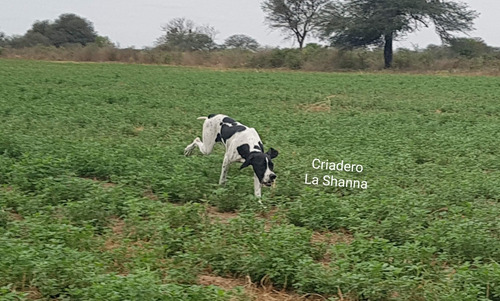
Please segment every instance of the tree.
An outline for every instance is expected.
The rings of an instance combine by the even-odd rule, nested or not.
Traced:
[[[201,50],[209,50],[215,48],[216,45],[214,41],[216,30],[212,27],[207,25],[203,26],[196,26],[194,22],[184,18],[174,18],[161,28],[165,33],[165,35],[159,38],[157,42],[159,47],[169,50],[190,51]]]
[[[49,28],[49,37],[54,45],[57,47],[67,44],[77,44],[86,45],[95,42],[97,35],[91,22],[74,14],[62,14]]]
[[[40,21],[36,21],[24,36],[15,36],[10,39],[10,45],[15,48],[30,47],[38,45],[54,46],[59,47],[68,44],[77,44],[86,45],[95,42],[97,35],[91,22],[74,14],[63,14],[52,23],[48,20]]]
[[[478,38],[456,38],[448,40],[448,43],[451,51],[456,54],[470,58],[478,57],[486,54],[492,51],[491,47],[488,46],[482,39]]]
[[[247,50],[256,51],[259,47],[259,43],[254,39],[246,35],[241,34],[237,34],[229,37],[225,40],[224,45],[227,48],[233,48]]]
[[[324,39],[329,39],[332,45],[344,47],[362,47],[371,45],[384,46],[384,61],[386,69],[391,67],[393,52],[393,41],[407,34],[428,26],[433,23],[439,36],[444,41],[448,41],[453,37],[450,32],[466,32],[472,30],[472,22],[477,16],[476,12],[468,9],[467,4],[441,0],[348,0],[344,2],[333,2],[327,6],[322,17],[322,35]]]
[[[317,25],[316,21],[320,11],[329,0],[265,0],[261,5],[262,10],[266,13],[266,20],[270,27],[282,30],[287,36],[295,37],[299,45],[299,48],[302,49],[307,35],[315,30]]]

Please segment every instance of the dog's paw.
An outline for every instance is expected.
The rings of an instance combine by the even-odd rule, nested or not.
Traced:
[[[187,146],[184,150],[184,155],[186,156],[190,156],[192,154],[193,150],[193,148],[188,146],[188,148]]]

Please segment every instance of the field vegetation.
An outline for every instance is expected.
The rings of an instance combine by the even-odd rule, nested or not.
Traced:
[[[497,77],[229,70],[125,64],[60,63],[1,59],[0,64],[0,278],[0,300],[252,300],[263,287],[286,300],[500,300],[500,162],[498,142],[500,138],[500,84]],[[263,191],[263,208],[253,196],[252,170],[231,166],[226,187],[217,186],[224,149],[221,145],[209,156],[183,157],[183,148],[201,133],[201,122],[195,118],[221,112],[257,129],[266,148],[275,147],[281,154],[274,160],[278,185]],[[360,189],[304,184],[305,174],[321,177],[327,175],[368,181],[368,189]],[[361,164],[364,172],[358,173],[314,169],[311,164],[314,159]],[[238,285],[228,287],[207,279],[229,279]]]

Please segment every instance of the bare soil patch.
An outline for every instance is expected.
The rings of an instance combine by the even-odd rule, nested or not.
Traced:
[[[105,181],[95,177],[81,177],[84,179],[90,180],[100,184],[102,187],[107,188],[114,187],[118,185],[115,183]]]
[[[11,212],[9,213],[11,218],[14,220],[19,221],[24,220],[24,217],[18,213],[14,212]]]
[[[340,243],[351,244],[354,239],[354,237],[349,232],[345,230],[341,230],[341,232],[314,232],[311,239],[311,242],[315,243],[319,243],[336,244]]]
[[[117,217],[113,217],[110,223],[112,225],[110,226],[112,233],[105,241],[104,244],[104,249],[107,251],[111,251],[120,247],[121,247],[121,242],[123,234],[123,229],[125,226],[125,221]]]
[[[226,290],[231,290],[237,287],[242,287],[245,293],[251,300],[258,301],[306,301],[327,300],[327,298],[319,295],[299,295],[295,293],[276,289],[271,285],[266,285],[262,283],[259,285],[254,284],[248,276],[245,278],[229,278],[211,275],[202,275],[198,277],[198,283],[202,285],[214,285]]]
[[[209,217],[211,222],[218,222],[226,224],[229,223],[230,220],[235,218],[239,216],[237,212],[221,212],[217,211],[217,208],[212,206],[208,206],[206,210],[206,213],[208,217]]]
[[[298,105],[298,109],[301,111],[310,112],[331,112],[331,101],[329,98],[328,100],[314,103],[310,104],[302,104]]]

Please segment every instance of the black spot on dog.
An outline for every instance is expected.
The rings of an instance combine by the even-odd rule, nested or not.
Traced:
[[[216,142],[222,142],[220,133],[218,133],[216,138],[215,141]]]
[[[218,114],[209,114],[208,117],[209,119],[217,115]]]
[[[236,125],[230,126],[226,124],[224,124],[221,126],[220,135],[221,139],[223,143],[224,143],[234,135],[235,133],[240,132],[241,132],[247,129],[247,127],[242,125]]]
[[[261,141],[258,142],[258,143],[261,151],[264,152],[264,147]]]
[[[226,118],[223,118],[222,122],[224,123],[235,124],[236,122],[235,120],[229,117],[224,117]]]

